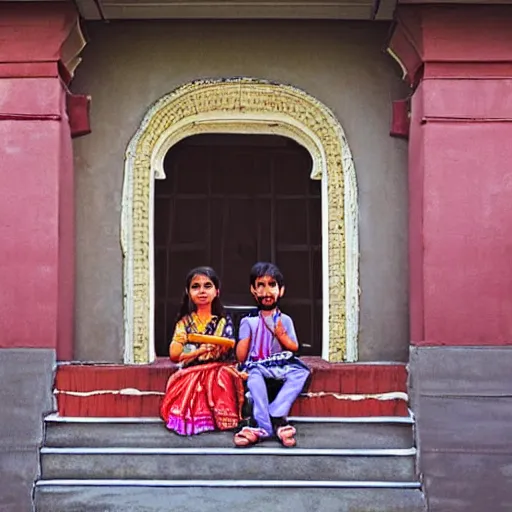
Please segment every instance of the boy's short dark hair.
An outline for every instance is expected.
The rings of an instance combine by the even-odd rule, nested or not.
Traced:
[[[256,282],[256,279],[266,276],[269,276],[275,279],[280,289],[284,286],[284,276],[276,265],[272,263],[268,262],[259,262],[254,264],[251,270],[250,275],[250,285],[254,286]]]

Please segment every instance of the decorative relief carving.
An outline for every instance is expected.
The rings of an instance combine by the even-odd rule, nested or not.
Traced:
[[[292,87],[253,79],[238,79],[194,82],[183,86],[159,100],[148,112],[127,149],[123,195],[122,244],[125,262],[124,271],[125,317],[125,362],[147,363],[154,358],[153,335],[154,298],[153,269],[153,196],[154,178],[164,178],[163,160],[168,150],[181,139],[198,133],[258,133],[283,135],[294,139],[310,151],[313,162],[312,179],[322,179],[327,198],[323,197],[323,237],[328,259],[324,259],[324,304],[329,310],[324,319],[324,344],[328,339],[328,351],[324,350],[330,361],[357,360],[358,310],[358,276],[357,187],[353,160],[342,128],[330,110],[317,100],[300,90]]]

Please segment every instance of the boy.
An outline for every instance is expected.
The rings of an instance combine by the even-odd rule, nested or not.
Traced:
[[[293,403],[302,391],[311,371],[292,353],[298,351],[298,343],[292,319],[279,311],[278,304],[285,291],[283,275],[277,267],[271,263],[259,262],[252,267],[250,277],[250,290],[258,304],[259,312],[258,316],[242,318],[239,331],[239,341],[236,348],[237,359],[242,363],[248,374],[247,385],[253,401],[253,420],[257,427],[245,427],[235,435],[234,441],[236,446],[248,446],[275,434],[284,447],[296,446],[295,428],[288,424],[286,417]],[[265,379],[274,379],[284,382],[276,397],[270,404]]]

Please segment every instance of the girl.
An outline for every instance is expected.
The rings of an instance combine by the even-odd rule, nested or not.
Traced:
[[[211,267],[198,267],[189,272],[186,279],[186,289],[170,347],[170,359],[180,364],[181,368],[169,378],[166,388],[166,393],[160,408],[160,414],[169,429],[181,435],[191,435],[213,430],[227,430],[236,428],[241,418],[241,409],[244,398],[243,382],[233,363],[229,362],[233,359],[232,349],[222,345],[190,343],[189,337],[192,333],[224,337],[234,340],[233,325],[230,318],[226,316],[219,298],[220,286],[219,278]]]

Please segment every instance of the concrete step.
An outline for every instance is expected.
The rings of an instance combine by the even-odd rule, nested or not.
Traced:
[[[333,449],[277,448],[260,445],[248,449],[226,448],[67,448],[42,447],[41,455],[42,479],[126,479],[205,480],[212,479],[235,480],[241,477],[248,480],[308,480],[313,474],[315,480],[384,481],[413,482],[417,480],[415,470],[416,449]]]
[[[45,447],[138,447],[142,448],[229,447],[233,446],[233,434],[229,432],[213,432],[195,436],[179,436],[167,430],[159,418],[74,418],[51,415],[46,420]],[[348,418],[291,418],[298,431],[298,448],[412,448],[413,442],[412,419],[396,417]],[[277,441],[266,441],[265,446],[279,447]]]
[[[358,488],[342,482],[262,482],[249,486],[240,481],[224,482],[221,487],[209,482],[175,482],[155,481],[148,485],[134,482],[121,486],[112,481],[90,482],[38,482],[35,491],[36,512],[123,512],[127,511],[156,512],[175,510],[182,512],[224,512],[234,510],[244,510],[255,512],[423,512],[427,510],[423,495],[420,490],[411,488],[388,488],[381,486]]]

